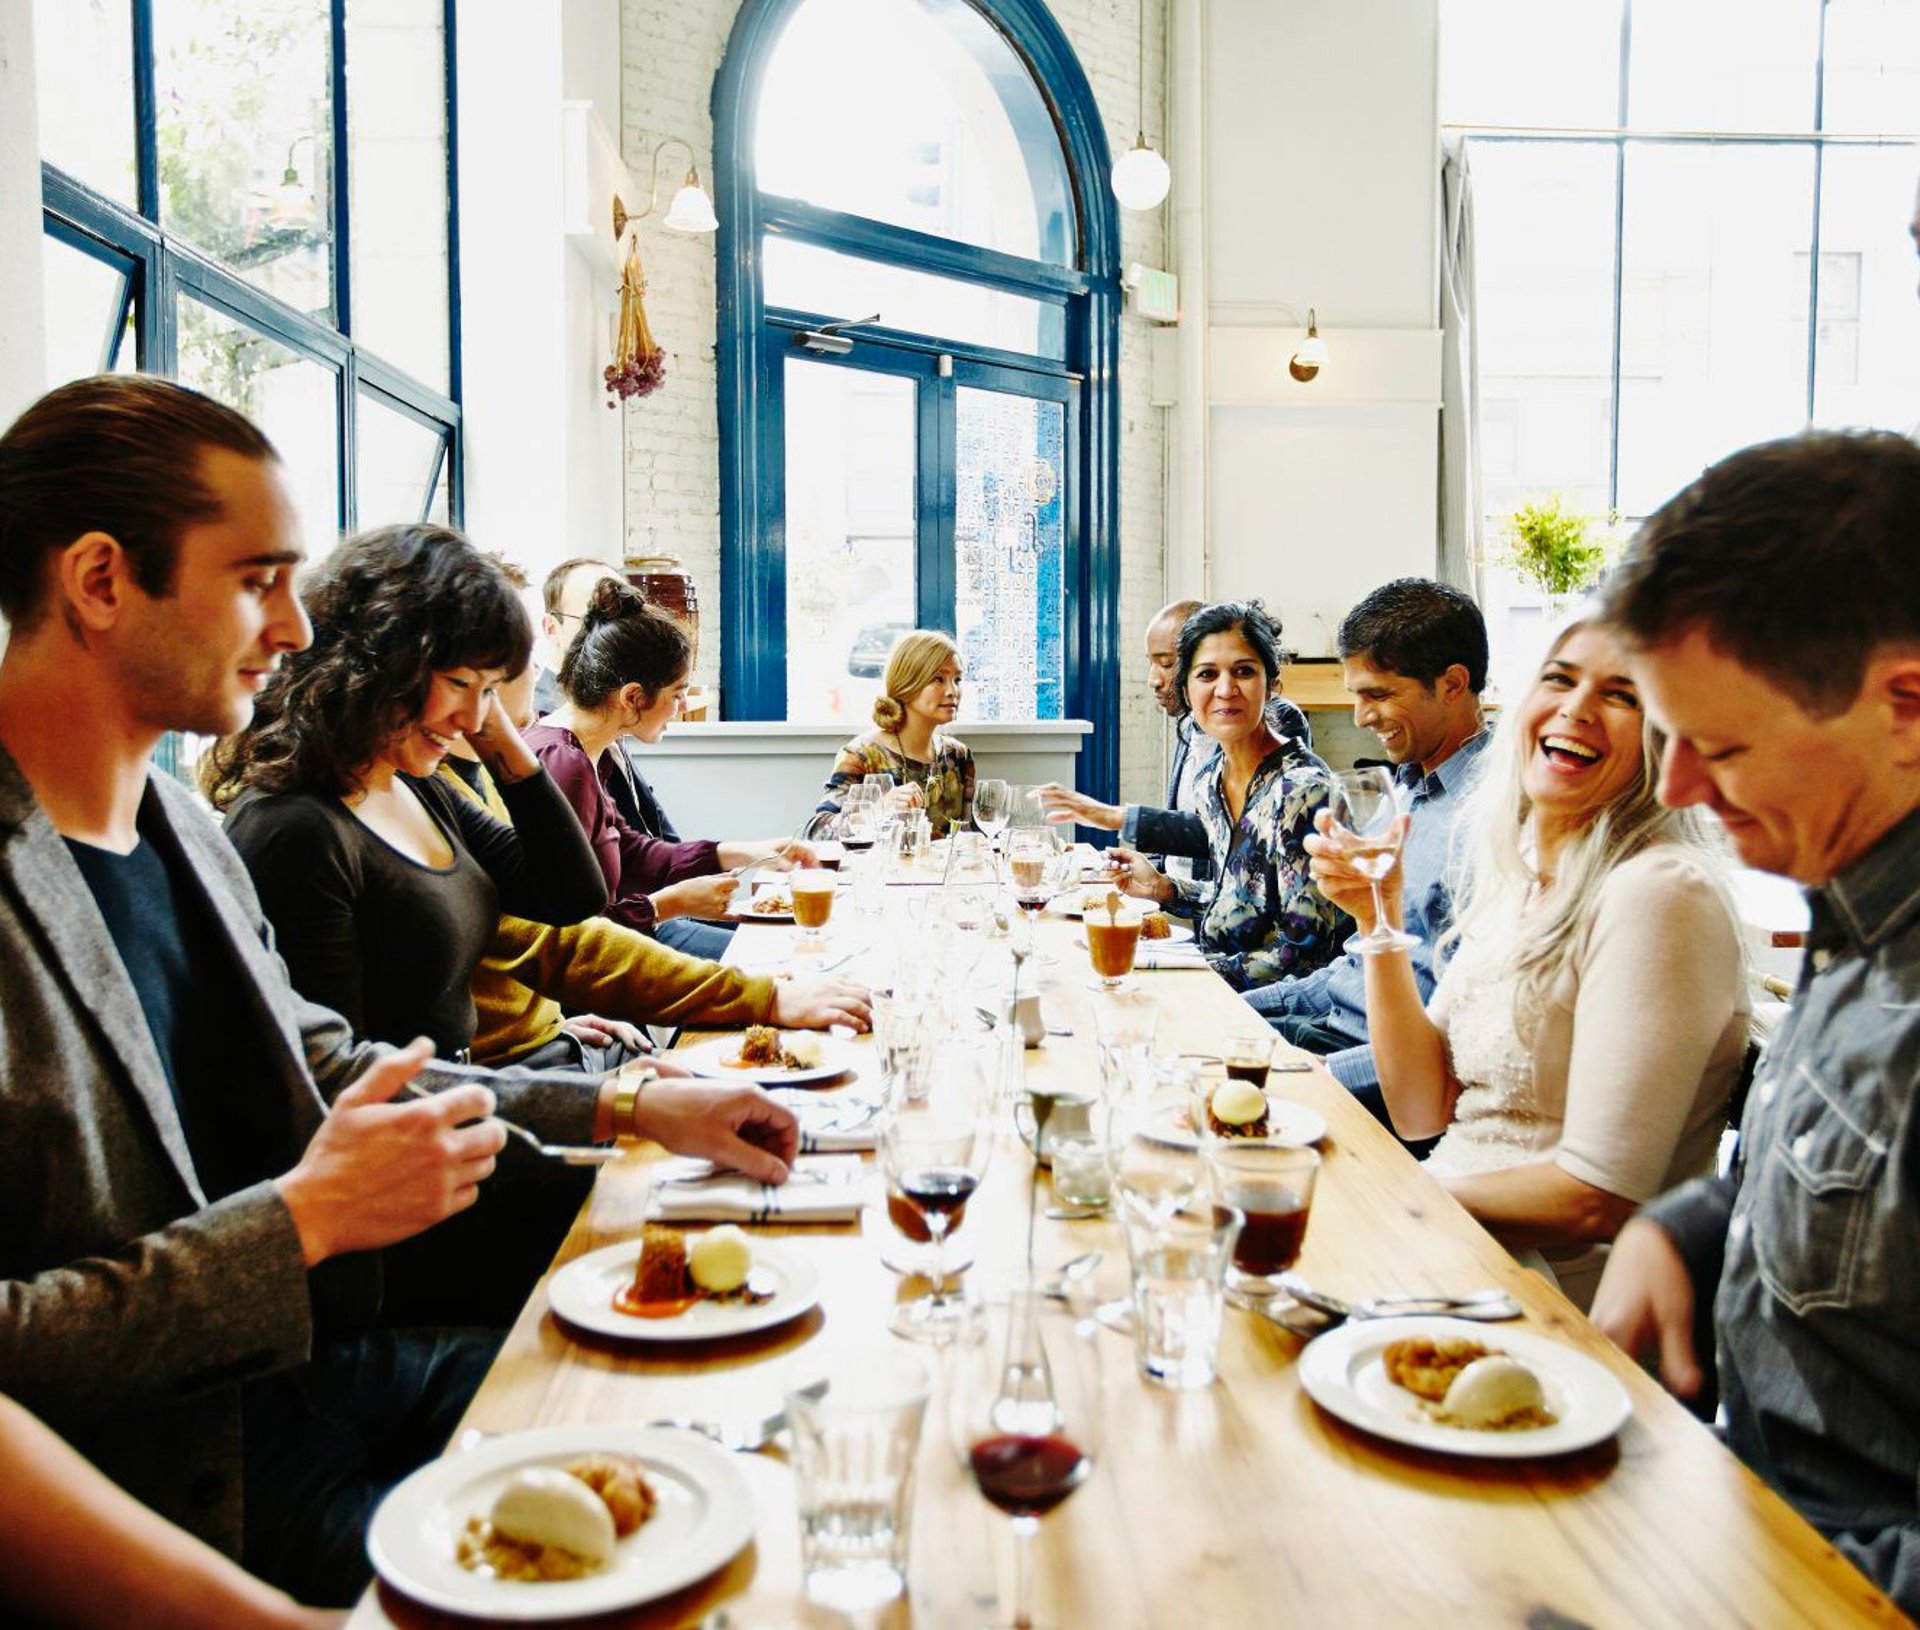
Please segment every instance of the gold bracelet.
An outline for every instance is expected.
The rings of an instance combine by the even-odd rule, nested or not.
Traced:
[[[612,1121],[614,1137],[636,1139],[640,1137],[636,1123],[637,1109],[644,1087],[658,1079],[657,1071],[649,1065],[636,1068],[624,1067],[616,1074]]]

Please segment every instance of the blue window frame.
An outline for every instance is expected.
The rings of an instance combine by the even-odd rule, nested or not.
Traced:
[[[1025,496],[1027,532],[1045,531],[1015,564],[1037,588],[1032,697],[1039,716],[1085,716],[1095,727],[1078,764],[1081,788],[1111,798],[1118,780],[1118,223],[1106,183],[1111,157],[1086,75],[1042,0],[929,0],[917,9],[949,31],[992,83],[1031,179],[1032,217],[1014,233],[1023,252],[910,224],[910,208],[885,220],[761,189],[754,139],[762,91],[784,31],[808,0],[745,0],[713,92],[717,200],[724,682],[731,718],[788,717],[787,399],[790,362],[824,363],[912,382],[915,454],[912,487],[913,621],[958,633],[968,658],[968,621],[994,617],[993,562],[968,543],[968,505],[982,509],[955,454],[969,400],[1009,405],[1007,433],[1032,437],[1037,490]],[[839,333],[853,348],[835,357],[806,342],[806,333],[860,314],[862,292],[877,287],[909,320],[846,324]],[[787,273],[802,262],[814,269],[844,267],[850,310],[777,302],[780,291],[824,286]],[[967,322],[938,321],[937,281],[962,284],[974,297]],[[830,176],[813,193],[834,195]],[[968,600],[969,559],[977,592]]]
[[[320,311],[303,311],[257,286],[242,266],[225,262],[175,234],[162,207],[162,177],[156,115],[155,0],[128,0],[134,154],[133,208],[47,161],[42,164],[45,229],[49,238],[122,275],[122,301],[101,336],[99,365],[183,377],[183,341],[213,326],[238,335],[246,346],[313,368],[330,401],[333,436],[331,463],[321,469],[301,468],[301,449],[283,447],[297,491],[317,478],[329,491],[331,514],[318,502],[303,506],[304,517],[315,532],[350,531],[362,521],[357,461],[364,436],[399,419],[431,438],[416,465],[422,477],[417,513],[460,523],[462,504],[454,3],[446,0],[438,9],[444,47],[443,76],[425,92],[445,99],[447,279],[446,388],[442,389],[381,358],[356,340],[353,302],[348,47],[348,0],[315,0],[328,36],[327,90],[331,135],[313,190],[324,197],[324,223],[331,242],[331,276]],[[369,520],[403,519],[387,512]]]

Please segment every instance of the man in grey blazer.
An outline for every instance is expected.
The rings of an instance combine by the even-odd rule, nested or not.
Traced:
[[[123,377],[82,381],[47,395],[0,437],[0,610],[11,630],[0,668],[0,1388],[39,1414],[133,1494],[307,1600],[343,1602],[363,1581],[362,1522],[383,1489],[438,1449],[491,1354],[485,1341],[368,1330],[378,1285],[377,1252],[470,1205],[504,1141],[493,1103],[561,1142],[641,1134],[781,1182],[797,1141],[793,1118],[756,1091],[487,1072],[431,1063],[424,1042],[400,1051],[358,1044],[339,1016],[303,1001],[289,984],[241,860],[186,790],[149,766],[164,731],[222,734],[239,727],[280,656],[311,638],[292,580],[303,552],[277,455],[241,416],[164,380]],[[416,1079],[431,1096],[398,1098]]]

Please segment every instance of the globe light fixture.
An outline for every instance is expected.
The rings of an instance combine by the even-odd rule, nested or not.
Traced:
[[[1140,0],[1138,8],[1138,116],[1136,143],[1113,164],[1110,177],[1111,190],[1121,207],[1131,211],[1144,211],[1158,207],[1168,194],[1171,182],[1171,172],[1166,160],[1149,144],[1145,132],[1146,119],[1145,0]]]
[[[1309,308],[1306,337],[1290,356],[1288,367],[1289,375],[1295,380],[1303,383],[1311,381],[1328,362],[1329,354],[1327,344],[1318,334],[1315,310]]]

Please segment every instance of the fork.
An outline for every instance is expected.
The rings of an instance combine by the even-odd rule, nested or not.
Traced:
[[[759,1418],[706,1419],[693,1417],[662,1417],[644,1423],[650,1427],[692,1431],[706,1437],[720,1446],[738,1452],[755,1452],[773,1441],[788,1425],[787,1411],[784,1405]],[[799,1396],[816,1399],[824,1395],[828,1383],[821,1381],[796,1390]]]
[[[597,1166],[621,1158],[623,1151],[616,1146],[548,1144],[530,1129],[495,1114],[493,1118],[509,1135],[516,1137],[539,1155],[577,1166]],[[417,1099],[432,1099],[438,1095],[410,1080],[403,1089],[407,1095]]]

